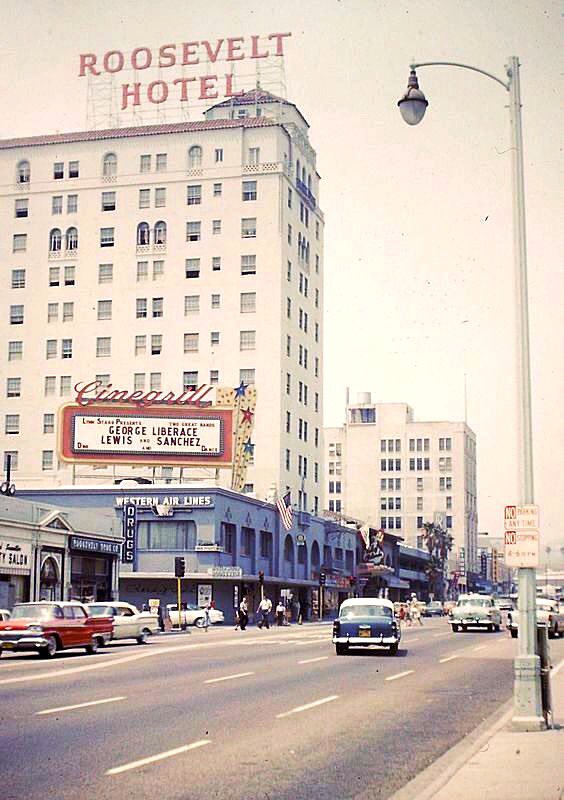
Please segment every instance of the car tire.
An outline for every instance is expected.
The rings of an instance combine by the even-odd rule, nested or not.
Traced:
[[[398,652],[399,642],[398,644],[397,642],[389,646],[389,652],[390,656],[396,656]]]
[[[496,632],[500,632],[500,627],[502,627],[498,624],[494,625],[494,631]]]
[[[47,639],[47,645],[39,650],[39,654],[41,658],[53,658],[56,654],[59,648],[57,639],[53,636],[49,636]]]
[[[459,630],[459,625],[455,624],[452,624],[452,629],[453,633],[457,633]]]
[[[150,632],[148,629],[144,629],[136,638],[137,643],[141,645],[147,644],[148,638],[150,634]]]
[[[467,632],[467,626],[465,625],[461,625],[460,627],[462,631],[463,632]]]
[[[514,629],[513,628],[510,632],[513,639],[516,639],[518,636],[518,631]]]
[[[199,628],[201,629],[205,627],[205,621],[203,617],[198,617],[194,622],[195,627]]]
[[[347,645],[346,645],[338,643],[335,645],[336,651],[336,655],[340,656],[341,655],[346,655],[348,651],[348,649]]]
[[[90,655],[93,655],[97,653],[99,649],[100,645],[99,639],[98,638],[94,638],[91,643],[91,644],[85,646],[85,652]]]

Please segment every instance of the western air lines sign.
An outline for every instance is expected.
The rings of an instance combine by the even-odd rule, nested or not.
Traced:
[[[60,430],[60,455],[64,461],[97,463],[112,462],[139,464],[153,462],[183,465],[229,465],[232,461],[232,410],[218,408],[200,409],[181,407],[159,407],[141,408],[101,403],[92,406],[68,405],[61,408]]]

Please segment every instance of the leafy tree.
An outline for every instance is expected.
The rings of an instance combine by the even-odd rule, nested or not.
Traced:
[[[430,561],[425,570],[429,580],[430,591],[432,591],[435,597],[439,599],[444,599],[444,580],[443,580],[445,564],[448,558],[448,554],[452,549],[454,540],[452,535],[438,525],[432,522],[427,522],[423,524],[423,542],[430,555]]]

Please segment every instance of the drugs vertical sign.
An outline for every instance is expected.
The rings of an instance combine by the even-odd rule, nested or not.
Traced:
[[[134,564],[136,553],[137,525],[137,510],[135,504],[124,504],[123,508],[122,527],[123,538],[124,540],[122,547],[122,555],[121,562],[127,564]]]

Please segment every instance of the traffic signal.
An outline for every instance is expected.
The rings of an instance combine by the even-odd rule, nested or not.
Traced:
[[[264,585],[264,573],[262,570],[258,572],[259,585],[262,586]]]
[[[319,577],[319,583],[322,587],[323,586],[326,584],[326,573],[324,572],[320,572]]]
[[[175,578],[181,578],[185,576],[185,561],[184,557],[175,557]]]
[[[351,576],[350,579],[350,586],[352,587],[356,586],[357,582],[357,580],[356,576]]]

